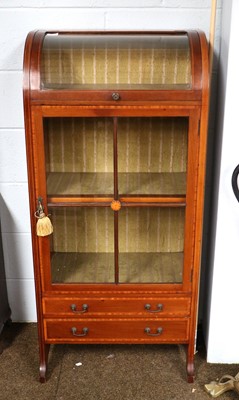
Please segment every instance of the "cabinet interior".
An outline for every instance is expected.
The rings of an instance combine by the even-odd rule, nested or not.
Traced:
[[[117,153],[118,187],[119,195],[186,195],[186,177],[188,142],[188,119],[184,117],[171,118],[149,117],[126,117],[117,119]],[[114,123],[113,118],[44,118],[45,156],[47,179],[47,189],[48,195],[94,195],[109,196],[114,194],[114,165],[113,161],[114,149]]]
[[[51,242],[51,253],[52,279],[54,283],[114,283],[116,279],[121,283],[180,283],[182,279],[184,239],[184,225],[185,215],[184,208],[178,208],[168,207],[164,208],[156,207],[125,207],[120,210],[117,237],[114,234],[114,213],[110,207],[90,207],[58,208],[51,207],[50,211],[54,229]],[[119,268],[119,276],[115,278],[115,260],[114,255],[115,239],[118,243],[119,251],[116,255]]]

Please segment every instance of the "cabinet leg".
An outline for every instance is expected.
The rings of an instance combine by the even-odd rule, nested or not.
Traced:
[[[46,381],[47,364],[48,356],[50,345],[46,344],[42,344],[40,347],[40,362],[39,375],[39,379],[41,383],[45,383]]]
[[[193,346],[188,345],[187,360],[187,379],[188,383],[193,383],[194,381],[195,376],[194,359],[194,346],[192,350],[191,347]]]

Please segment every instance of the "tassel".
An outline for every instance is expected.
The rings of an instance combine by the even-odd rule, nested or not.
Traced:
[[[49,218],[44,212],[42,204],[42,200],[39,196],[38,201],[38,208],[36,212],[35,211],[35,216],[38,220],[36,226],[36,232],[37,236],[41,236],[42,237],[50,235],[53,231],[53,227],[50,219]]]
[[[48,216],[47,217],[43,211],[37,218],[38,218],[38,220],[36,226],[36,230],[37,236],[41,236],[42,237],[50,235],[53,231],[53,227],[51,221]]]

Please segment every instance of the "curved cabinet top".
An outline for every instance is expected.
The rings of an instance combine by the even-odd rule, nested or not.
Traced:
[[[82,103],[126,103],[151,101],[202,101],[202,91],[208,88],[208,59],[207,44],[204,33],[198,31],[130,32],[69,32],[35,31],[29,33],[26,41],[24,59],[24,89],[31,100],[46,104],[51,103],[73,102]]]

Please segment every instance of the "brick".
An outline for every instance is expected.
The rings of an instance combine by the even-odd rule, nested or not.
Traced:
[[[160,9],[154,10],[150,9],[140,10],[126,10],[122,9],[116,10],[111,9],[106,12],[106,29],[120,29],[124,30],[128,29],[135,30],[152,30],[175,29],[201,29],[208,35],[209,30],[210,12],[209,10],[194,10],[192,19],[192,10],[181,10],[171,9],[173,10]]]
[[[23,106],[22,83],[22,72],[0,72],[0,105],[1,103],[0,112],[0,128],[23,128],[24,124],[23,113]]]
[[[80,0],[51,0],[50,2],[47,0],[31,0],[33,1],[25,0],[19,1],[14,3],[10,3],[9,0],[1,0],[0,4],[0,8],[62,8],[112,8],[125,7],[129,8],[148,7],[157,7],[163,4],[164,0]]]
[[[28,194],[28,187],[26,183],[15,183],[17,184],[0,183],[0,194],[1,192],[0,201],[1,227],[3,233],[29,233],[30,231],[29,201]]]
[[[32,251],[31,238],[31,234],[8,233],[2,235],[4,256],[5,263],[6,277],[8,279],[34,279],[33,268]]]
[[[37,319],[36,315],[35,300],[35,294],[34,281],[33,279],[29,280],[24,279],[20,280],[18,279],[7,279],[7,283],[8,297],[10,305],[12,312],[12,318],[13,322],[35,322]]]
[[[0,130],[0,182],[27,182],[27,173],[25,144],[24,131],[22,130]]]
[[[49,29],[84,30],[104,29],[104,10],[97,10],[67,9],[63,8],[55,9],[47,9],[41,8],[36,10],[32,9],[6,9],[1,11],[0,38],[0,46],[1,50],[0,55],[0,70],[22,70],[23,51],[25,39],[29,31],[37,29]],[[10,20],[12,24],[8,24]]]

